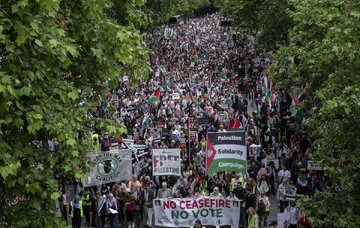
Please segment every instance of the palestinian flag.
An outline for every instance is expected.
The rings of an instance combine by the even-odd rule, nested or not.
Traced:
[[[242,124],[238,118],[235,118],[235,122],[232,121],[232,120],[229,120],[229,124],[228,131],[238,131],[243,129],[243,128]],[[230,121],[231,121],[231,127],[230,125]]]
[[[234,123],[231,118],[230,120],[229,118],[228,125],[228,129],[227,127],[228,131],[231,129],[233,129]]]
[[[153,95],[148,99],[147,104],[150,105],[159,101],[160,99],[160,88],[158,88],[154,93],[154,95]]]
[[[242,124],[238,118],[236,118],[234,125],[234,131],[238,131],[236,130],[240,129],[238,130],[242,129],[243,129],[243,128]]]
[[[142,129],[146,129],[151,123],[150,113],[150,109],[149,109],[144,116],[142,123]]]
[[[298,99],[301,103],[305,98],[305,93],[303,92],[299,94]]]
[[[267,90],[267,91],[265,95],[264,100],[266,101],[270,100],[271,96],[272,95],[270,90]]]
[[[274,103],[275,103],[276,95],[277,94],[273,93],[271,95],[271,102]]]
[[[296,96],[292,95],[291,94],[292,101],[292,105],[300,106],[301,105],[301,101],[299,101],[299,100]]]
[[[190,117],[188,117],[186,123],[186,128],[183,128],[182,130],[188,139],[190,136]]]

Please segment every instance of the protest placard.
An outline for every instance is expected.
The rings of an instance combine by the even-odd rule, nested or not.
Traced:
[[[261,149],[261,145],[253,144],[251,146],[250,144],[249,156],[252,157],[256,157],[260,155]]]
[[[173,93],[172,95],[172,99],[175,100],[179,100],[180,98],[180,94],[178,93]]]
[[[206,160],[206,170],[208,174],[213,174],[218,172],[227,171],[240,172],[246,175],[247,169],[247,155],[245,135],[245,131],[240,131],[236,132],[212,132],[208,133],[207,137]]]
[[[307,164],[307,169],[310,170],[315,170],[319,171],[323,169],[321,168],[320,165],[317,164],[312,161],[309,160]]]
[[[229,225],[232,227],[239,227],[240,205],[240,201],[231,199],[227,199],[216,197],[200,197],[198,198],[175,198],[171,199],[167,198],[154,200],[154,205],[155,225],[166,227],[188,227],[193,226],[196,220],[200,220],[204,226],[218,226]]]
[[[289,212],[285,212],[283,213],[277,213],[277,228],[285,228],[289,226],[290,214]]]
[[[131,158],[132,160],[131,150],[127,149],[122,150],[114,150],[105,152],[93,153],[88,153],[91,163],[89,164],[92,168],[90,172],[86,174],[84,186],[86,187],[99,185],[105,183],[118,182],[122,180],[126,180],[131,178],[132,170],[132,165]]]
[[[181,175],[180,158],[180,149],[154,149],[153,152],[153,174],[154,176],[159,175],[174,175],[179,176]]]
[[[198,117],[196,120],[196,122],[200,125],[209,124],[210,123],[210,119],[207,117]]]

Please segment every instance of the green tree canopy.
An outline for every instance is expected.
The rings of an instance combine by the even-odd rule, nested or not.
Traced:
[[[259,45],[265,48],[270,48],[275,49],[281,44],[286,44],[288,40],[288,31],[292,26],[292,22],[287,13],[287,11],[290,5],[288,0],[274,0],[270,1],[254,0],[225,0],[223,1],[216,1],[216,5],[220,8],[221,13],[226,16],[230,16],[234,21],[234,26],[243,32],[252,35],[256,35]]]
[[[210,0],[148,0],[143,8],[150,21],[150,26],[155,26],[163,24],[168,22],[171,17],[179,14],[183,14],[189,12],[211,5]]]
[[[358,117],[360,113],[360,71],[359,64],[360,43],[359,32],[360,6],[357,0],[278,0],[272,1],[227,0],[216,2],[224,15],[230,15],[234,20],[235,26],[245,32],[256,34],[260,45],[267,48],[276,47],[275,64],[270,67],[270,71],[273,75],[277,86],[290,90],[295,93],[305,90],[307,97],[302,107],[306,114],[306,119],[305,123],[308,133],[315,138],[317,147],[310,156],[325,169],[325,174],[329,176],[332,184],[321,192],[317,192],[315,198],[310,199],[306,197],[301,198],[301,205],[306,211],[307,216],[315,227],[360,227],[360,222],[357,206],[360,202],[360,197],[357,191],[360,184],[360,159],[358,155],[360,148],[360,121]]]
[[[0,205],[2,209],[0,215],[0,226],[17,227],[60,227],[64,225],[55,215],[54,204],[58,197],[58,184],[54,177],[54,171],[57,170],[65,175],[72,174],[79,176],[85,171],[86,153],[89,149],[88,141],[79,141],[77,133],[88,135],[94,124],[115,134],[126,130],[110,120],[101,120],[86,118],[88,112],[99,95],[105,94],[109,87],[116,86],[118,77],[126,73],[136,82],[148,69],[148,55],[140,34],[134,27],[137,18],[129,11],[123,18],[124,23],[119,24],[110,13],[115,1],[106,0],[100,1],[91,0],[81,1],[65,0],[9,1],[3,0],[0,4],[0,49],[1,55],[0,72]],[[122,7],[135,10],[145,2],[139,0],[122,1]],[[57,138],[60,146],[56,154],[48,150],[48,140]],[[8,206],[7,201],[22,196],[26,200],[14,206]]]
[[[291,3],[296,7],[290,13],[291,18],[294,22],[294,26],[289,32],[290,44],[281,48],[276,55],[277,64],[272,68],[276,81],[282,86],[288,88],[292,87],[299,90],[306,87],[307,101],[303,109],[307,112],[306,125],[309,131],[315,138],[320,149],[313,151],[312,158],[322,166],[333,184],[322,192],[316,193],[317,202],[306,198],[302,198],[302,205],[306,210],[307,216],[314,225],[328,227],[360,227],[360,218],[357,209],[360,202],[358,191],[360,184],[360,158],[358,154],[360,150],[360,122],[359,118],[360,112],[360,69],[359,64],[360,43],[359,30],[360,8],[358,1],[352,0],[348,1],[320,0],[315,1],[309,0],[292,0]]]

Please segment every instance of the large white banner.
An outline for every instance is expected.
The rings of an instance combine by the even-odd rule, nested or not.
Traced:
[[[160,175],[175,175],[179,176],[181,175],[180,156],[180,149],[154,149],[153,152],[153,176]]]
[[[232,227],[239,227],[240,209],[240,201],[236,200],[217,197],[200,197],[198,198],[173,198],[155,199],[154,202],[155,225],[167,227],[190,227],[194,225],[196,220],[200,220],[204,226],[208,225],[217,226],[229,225]]]
[[[85,180],[84,187],[99,185],[103,183],[107,183],[116,182],[123,180],[131,179],[132,171],[132,152],[128,149],[123,150],[115,150],[103,152],[95,153],[88,153],[88,157],[89,156],[92,163],[92,168],[90,172],[86,175]]]

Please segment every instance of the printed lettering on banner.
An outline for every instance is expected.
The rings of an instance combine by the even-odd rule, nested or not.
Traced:
[[[132,152],[128,148],[123,150],[115,150],[103,152],[95,153],[88,153],[88,157],[90,157],[91,164],[87,164],[92,167],[91,171],[86,175],[84,185],[85,187],[94,186],[102,184],[116,182],[128,179],[130,179],[132,174],[132,161],[131,163],[132,156]]]
[[[180,98],[180,94],[178,93],[173,93],[172,95],[172,99],[175,100],[179,100]]]
[[[232,199],[228,199],[217,197],[201,197],[197,198],[180,198],[154,199],[154,204],[155,226],[172,227],[186,227],[193,226],[196,220],[200,220],[204,226],[218,226],[229,225],[232,227],[239,227],[240,209],[240,201]]]
[[[312,161],[309,160],[307,165],[307,169],[310,170],[315,170],[319,171],[323,169],[321,168],[320,165],[317,164]]]
[[[159,175],[174,175],[179,176],[181,175],[180,156],[180,149],[153,149],[153,174],[154,176]]]
[[[233,132],[212,132],[208,133],[207,137],[206,160],[206,170],[208,174],[212,174],[223,171],[240,172],[246,175],[247,169],[247,155],[246,138],[245,140],[246,133],[243,131],[235,131]]]

